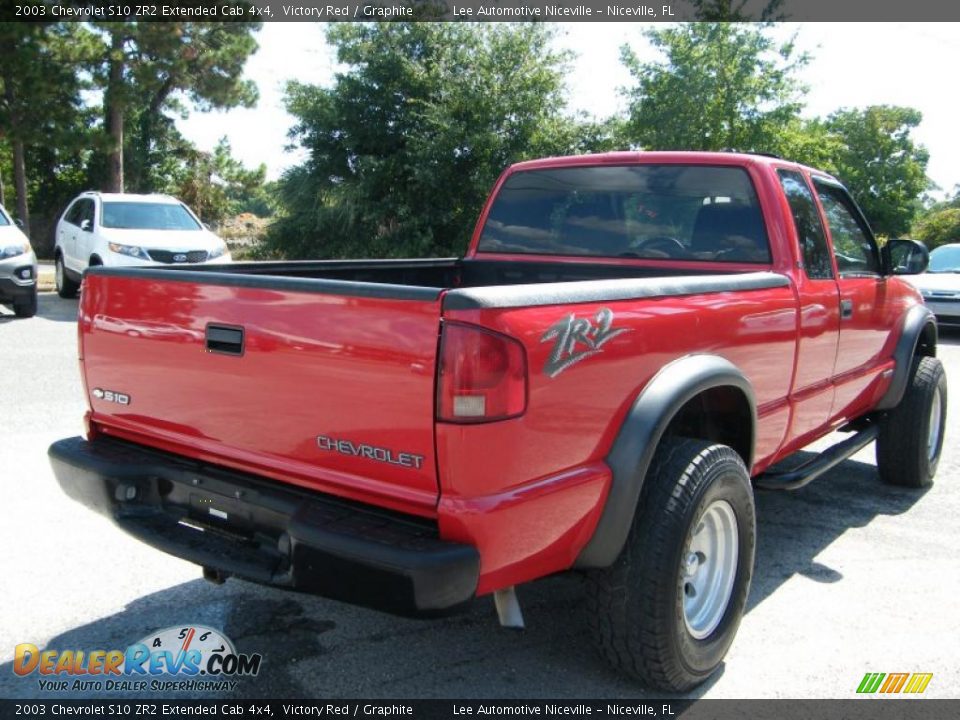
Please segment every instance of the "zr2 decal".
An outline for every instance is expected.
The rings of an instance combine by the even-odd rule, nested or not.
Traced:
[[[578,318],[572,313],[564,317],[548,329],[541,338],[541,343],[555,340],[553,348],[543,370],[547,376],[553,378],[576,363],[600,352],[603,345],[622,333],[629,332],[629,328],[613,329],[614,313],[608,308],[601,308],[593,318]]]

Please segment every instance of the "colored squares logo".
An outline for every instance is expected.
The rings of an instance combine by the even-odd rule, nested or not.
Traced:
[[[867,672],[864,676],[856,691],[859,694],[871,694],[875,693],[888,694],[920,694],[924,692],[933,677],[933,673],[871,673]]]

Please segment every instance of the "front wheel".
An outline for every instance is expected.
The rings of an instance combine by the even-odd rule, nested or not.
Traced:
[[[945,373],[939,359],[932,357],[916,357],[912,364],[909,384],[899,404],[882,420],[876,444],[876,456],[879,474],[884,483],[903,487],[920,488],[932,485],[941,454],[946,424],[947,398],[947,386]]]
[[[717,669],[733,641],[746,604],[753,567],[756,531],[753,495],[748,472],[740,456],[729,447],[692,439],[664,438],[647,475],[636,518],[622,554],[612,567],[590,573],[590,617],[601,654],[614,666],[650,686],[675,693],[689,690],[704,681]]]

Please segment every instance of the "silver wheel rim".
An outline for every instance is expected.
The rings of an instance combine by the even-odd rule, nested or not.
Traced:
[[[927,446],[928,460],[932,462],[936,457],[939,445],[941,430],[942,401],[939,387],[936,387],[931,405]]]
[[[688,633],[698,640],[706,638],[716,629],[725,614],[734,586],[738,563],[738,529],[736,516],[732,507],[727,501],[717,500],[710,504],[691,528],[681,562],[680,573],[684,620]]]
[[[56,285],[58,290],[62,289],[63,285],[63,267],[62,262],[59,258],[55,264],[55,279]]]

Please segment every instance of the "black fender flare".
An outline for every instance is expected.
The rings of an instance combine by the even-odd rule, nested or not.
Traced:
[[[922,336],[928,327],[932,327],[933,339],[932,347],[934,356],[937,340],[937,324],[933,313],[926,305],[918,304],[913,306],[904,314],[901,332],[893,353],[895,364],[893,378],[889,387],[876,406],[876,410],[888,410],[898,406],[907,387],[912,361]]]
[[[593,536],[578,556],[575,566],[581,568],[598,568],[610,566],[620,554],[631,528],[644,480],[661,438],[672,420],[684,405],[703,391],[718,387],[734,387],[743,393],[751,411],[750,444],[750,457],[743,459],[748,468],[752,466],[757,416],[755,396],[751,384],[741,371],[727,359],[715,355],[697,354],[680,358],[666,365],[650,380],[637,397],[622,424],[606,460],[612,472],[612,482],[605,506]]]

